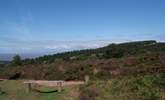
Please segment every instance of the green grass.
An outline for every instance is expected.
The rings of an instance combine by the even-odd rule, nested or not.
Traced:
[[[74,94],[71,93],[74,92],[78,92],[78,86],[74,86],[64,87],[62,91],[61,92],[45,93],[40,93],[32,91],[30,93],[28,90],[28,86],[22,82],[24,81],[22,80],[6,80],[4,81],[0,81],[0,86],[1,90],[3,93],[0,92],[0,100],[76,100],[78,96]],[[38,87],[36,88],[42,91],[49,91],[56,90],[56,88],[48,87]]]
[[[42,93],[34,92],[35,91],[28,92],[28,88],[26,84],[23,83],[23,80],[10,80],[0,81],[0,85],[1,89],[0,94],[0,100],[165,100],[165,73],[161,73],[163,74],[152,75],[136,76],[130,76],[120,77],[109,80],[94,80],[89,82],[89,84],[80,86],[65,86],[61,92],[46,93]],[[43,91],[50,91],[55,90],[58,88],[34,86],[37,89]]]

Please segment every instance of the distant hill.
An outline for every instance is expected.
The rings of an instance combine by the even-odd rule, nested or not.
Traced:
[[[11,58],[15,55],[13,54],[0,54],[0,60],[9,61],[13,59]]]
[[[9,64],[11,62],[9,61],[0,61],[0,64]]]
[[[31,58],[40,57],[38,56],[43,56],[44,54],[39,53],[41,54],[37,53],[26,53],[24,54],[18,54],[20,55],[22,59]],[[4,54],[0,54],[0,60],[5,61],[11,61],[13,58],[13,56],[17,55],[15,54],[6,53]]]

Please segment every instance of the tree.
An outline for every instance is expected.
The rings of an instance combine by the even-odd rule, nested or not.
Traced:
[[[12,65],[17,65],[15,66],[22,65],[21,57],[19,55],[15,55],[13,58],[12,63]]]

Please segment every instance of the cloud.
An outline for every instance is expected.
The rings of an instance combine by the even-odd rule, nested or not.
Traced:
[[[162,34],[157,34],[151,38],[157,38],[158,41],[165,42],[165,33],[160,33]]]
[[[101,40],[96,40],[92,41],[53,41],[55,42],[52,41],[50,45],[50,43],[46,43],[47,45],[46,44],[45,48],[52,49],[83,49],[92,48],[96,48],[104,46],[110,43],[109,41]]]
[[[32,40],[26,39],[26,40],[18,38],[8,37],[4,37],[0,36],[0,50],[2,54],[2,52],[11,53],[53,53],[67,51],[75,50],[86,49],[97,48],[105,46],[111,43],[118,43],[131,41],[133,41],[128,38],[120,37],[107,40],[100,40],[82,41],[65,41],[47,40]],[[161,38],[163,41],[164,37],[164,34],[158,34],[150,37],[153,37],[148,39],[155,39],[159,41]],[[147,39],[140,38],[139,39],[137,35],[137,40],[135,41],[141,40],[145,40]]]
[[[39,41],[30,41],[17,39],[11,38],[4,38],[0,37],[0,44],[1,42],[0,47],[1,47],[0,49],[5,49],[11,52],[47,52],[60,51],[58,52],[62,51],[75,50],[85,49],[94,48],[102,47],[107,45],[111,42],[107,40],[101,40],[85,41],[61,41],[49,40],[45,41],[47,40]]]

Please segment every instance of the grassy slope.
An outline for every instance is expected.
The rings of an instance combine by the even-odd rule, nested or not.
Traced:
[[[91,82],[89,85],[81,88],[82,89],[80,95],[80,100],[165,100],[165,74],[160,74],[156,75],[151,75],[139,76],[133,77],[135,76],[129,76],[117,78],[105,81],[106,80],[99,80]]]

